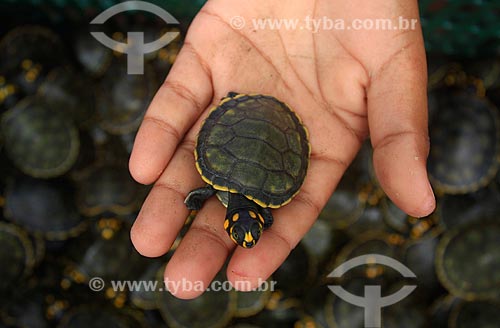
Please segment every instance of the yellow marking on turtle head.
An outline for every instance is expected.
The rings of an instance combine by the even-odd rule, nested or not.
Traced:
[[[227,230],[229,226],[229,221],[227,218],[224,222],[224,230]]]
[[[248,243],[252,242],[253,240],[253,236],[252,238],[251,232],[246,232],[245,235],[244,241]]]
[[[235,222],[239,219],[239,213],[235,213],[232,217],[232,221]]]
[[[258,215],[259,220],[263,225],[264,223],[264,219],[260,213]]]
[[[250,211],[248,211],[249,214],[251,218],[255,219],[257,216],[255,213],[256,212]]]
[[[238,242],[233,238],[233,232],[232,234],[234,226],[232,226],[229,231],[229,236],[232,241],[236,243]]]

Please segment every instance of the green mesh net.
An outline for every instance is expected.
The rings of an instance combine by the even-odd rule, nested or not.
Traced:
[[[453,55],[465,57],[480,56],[490,56],[500,54],[500,0],[420,0],[419,4],[425,42],[427,51],[432,54],[438,54]],[[96,10],[104,10],[121,1],[117,0],[4,0],[3,3],[28,4],[37,6],[70,7],[83,10],[91,8]],[[163,7],[176,17],[186,19],[190,19],[195,16],[197,12],[205,2],[205,0],[149,0],[147,1]]]
[[[441,53],[450,55],[469,56],[485,56],[498,55],[500,52],[500,1],[496,0],[419,0],[421,20],[427,51],[431,53]]]

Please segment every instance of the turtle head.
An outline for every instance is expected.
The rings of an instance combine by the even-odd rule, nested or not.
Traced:
[[[251,248],[256,245],[262,233],[264,220],[260,214],[252,209],[243,209],[230,213],[228,212],[224,223],[224,227],[232,241],[245,248]]]

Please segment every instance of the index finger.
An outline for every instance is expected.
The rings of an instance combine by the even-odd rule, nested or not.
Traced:
[[[136,181],[145,184],[149,184],[157,180],[170,160],[175,150],[187,131],[207,107],[212,97],[212,86],[210,72],[195,48],[189,43],[185,43],[178,56],[176,61],[164,83],[158,91],[148,109],[136,137],[129,163],[129,167],[131,174]]]

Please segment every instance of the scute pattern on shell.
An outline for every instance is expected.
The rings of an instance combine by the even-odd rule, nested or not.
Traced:
[[[264,207],[279,207],[288,202],[298,191],[305,177],[308,165],[310,149],[306,130],[297,116],[289,107],[272,96],[258,95],[237,95],[231,98],[226,98],[211,112],[201,128],[196,149],[197,166],[204,180],[214,186],[215,189],[240,193]]]

